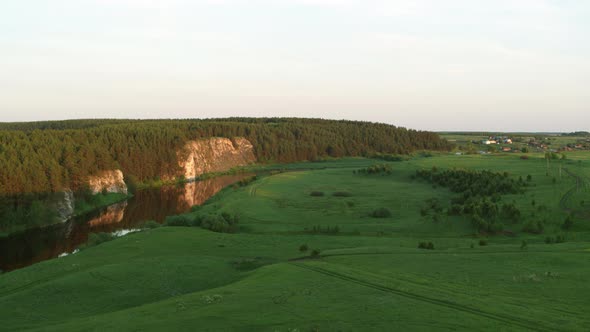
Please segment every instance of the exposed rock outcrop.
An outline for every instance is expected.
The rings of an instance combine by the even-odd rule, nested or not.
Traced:
[[[179,164],[182,168],[185,179],[192,180],[205,173],[223,172],[235,167],[248,165],[256,161],[253,150],[252,144],[245,138],[210,138],[193,141],[189,141],[185,146],[184,151],[179,152]]]
[[[62,192],[58,192],[50,195],[48,199],[48,203],[50,207],[54,210],[56,214],[56,218],[61,222],[65,222],[69,220],[73,216],[74,212],[74,195],[71,190],[67,189]]]
[[[128,194],[128,190],[127,186],[124,181],[123,173],[119,170],[112,170],[108,171],[103,171],[98,174],[94,176],[89,177],[88,182],[89,187],[93,194],[97,194],[105,191],[109,193],[119,193]]]

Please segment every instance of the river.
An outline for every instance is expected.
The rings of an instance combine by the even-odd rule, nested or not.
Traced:
[[[65,223],[32,229],[0,239],[0,270],[5,272],[25,267],[46,260],[56,258],[64,254],[73,252],[81,245],[87,242],[90,233],[106,232],[111,233],[123,230],[135,229],[146,220],[153,220],[162,223],[167,216],[178,214],[189,211],[193,206],[202,204],[222,189],[253,174],[239,174],[218,177],[174,186],[165,186],[160,188],[140,190],[132,197],[126,201],[112,205],[95,212],[72,219]]]

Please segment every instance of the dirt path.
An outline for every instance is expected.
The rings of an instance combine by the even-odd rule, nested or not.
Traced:
[[[432,298],[402,290],[392,288],[373,283],[368,281],[349,276],[319,267],[313,266],[303,263],[299,263],[291,262],[292,265],[342,280],[381,291],[390,293],[407,298],[432,304],[456,310],[465,312],[482,317],[498,321],[510,325],[529,330],[540,331],[551,331],[554,329],[548,329],[544,326],[536,322],[527,320],[513,316],[502,314],[489,313],[476,308],[455,303],[449,301]]]

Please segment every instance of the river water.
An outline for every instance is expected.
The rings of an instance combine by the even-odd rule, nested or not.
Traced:
[[[126,201],[115,204],[95,212],[75,218],[65,223],[40,228],[32,229],[0,239],[0,270],[5,272],[28,266],[41,261],[56,258],[65,253],[72,253],[81,245],[87,242],[90,233],[106,232],[111,233],[136,228],[145,221],[152,220],[162,223],[165,217],[189,211],[192,206],[202,204],[222,189],[253,174],[239,174],[217,177],[201,181],[172,186],[166,186],[156,189],[147,189],[138,191],[134,196]]]

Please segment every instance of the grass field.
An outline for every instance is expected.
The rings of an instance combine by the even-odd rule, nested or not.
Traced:
[[[131,234],[84,250],[79,253],[0,275],[0,330],[84,331],[88,330],[275,331],[383,331],[481,330],[586,331],[590,325],[590,288],[587,284],[590,273],[590,195],[590,153],[571,153],[566,161],[545,162],[541,155],[531,154],[529,160],[521,160],[518,155],[440,155],[391,163],[392,175],[355,175],[352,171],[383,161],[352,159],[275,166],[289,171],[263,177],[247,186],[225,189],[193,214],[226,212],[240,215],[238,234],[216,233],[194,227],[164,227]],[[447,203],[454,194],[444,188],[411,178],[417,169],[430,169],[434,166],[440,169],[455,167],[506,172],[513,178],[532,176],[532,182],[523,195],[506,195],[501,200],[517,204],[525,219],[542,218],[547,220],[543,234],[523,233],[523,223],[505,225],[509,235],[478,236],[467,217],[447,216],[437,222],[419,213],[426,200],[434,198]],[[391,210],[390,218],[374,218],[369,215],[379,207]],[[560,227],[569,213],[576,215],[572,229],[565,231]],[[568,239],[562,244],[545,244],[545,237],[561,235]],[[417,249],[419,241],[433,242],[434,250]],[[329,234],[312,230],[329,228],[339,231]],[[312,250],[320,252],[315,258],[309,257]],[[311,196],[312,192],[322,192],[324,196]],[[308,247],[306,252],[299,251],[302,244]],[[488,245],[478,245],[484,238]]]

